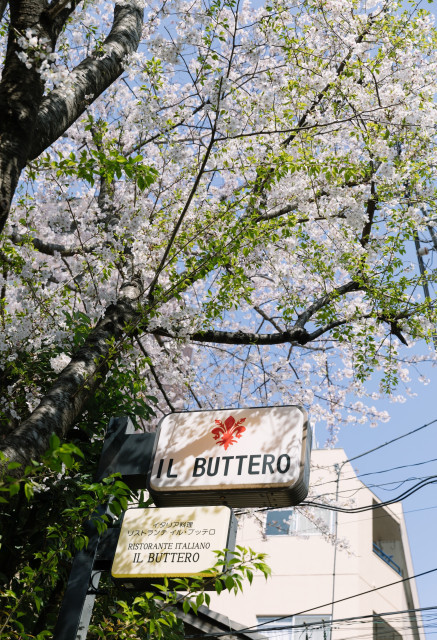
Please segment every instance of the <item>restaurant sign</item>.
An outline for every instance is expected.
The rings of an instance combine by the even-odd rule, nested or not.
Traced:
[[[200,577],[206,575],[205,572],[213,567],[217,560],[214,550],[235,549],[236,521],[230,508],[223,506],[204,506],[185,508],[139,508],[129,509],[125,512],[111,572],[114,579],[123,583],[127,588],[136,586],[139,580],[147,581],[165,576],[169,579],[179,577]],[[224,570],[222,566],[217,569],[217,574]]]
[[[152,462],[148,477],[148,488],[157,506],[185,505],[183,506],[225,504],[233,507],[270,506],[274,507],[295,505],[304,500],[308,492],[311,437],[307,413],[302,406],[293,405],[288,406],[173,413],[163,418],[158,429]]]

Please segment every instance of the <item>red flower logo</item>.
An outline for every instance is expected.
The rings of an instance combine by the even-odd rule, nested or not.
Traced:
[[[213,436],[219,445],[223,445],[225,450],[231,445],[235,443],[242,435],[246,428],[242,424],[247,418],[242,418],[237,423],[233,416],[229,416],[224,422],[216,419],[215,422],[218,426],[212,429]]]

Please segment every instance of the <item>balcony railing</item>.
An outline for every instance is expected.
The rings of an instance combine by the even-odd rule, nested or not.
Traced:
[[[399,565],[393,561],[392,557],[388,555],[375,543],[373,543],[373,551],[385,562],[394,570],[400,575],[402,576],[402,571]]]

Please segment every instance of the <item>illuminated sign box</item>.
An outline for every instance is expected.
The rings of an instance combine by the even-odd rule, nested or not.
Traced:
[[[210,505],[225,504],[233,507],[292,506],[300,503],[308,494],[311,438],[307,412],[301,406],[289,406],[173,413],[165,417],[161,422],[157,433],[151,467],[148,478],[148,489],[157,506],[189,505]]]
[[[141,508],[129,509],[125,512],[111,572],[114,579],[121,582],[128,588],[137,586],[139,580],[149,584],[151,579],[185,577],[200,577],[218,561],[214,550],[235,549],[236,521],[230,508],[223,506],[204,506],[187,508]],[[222,571],[224,567],[218,567],[217,574]],[[210,589],[214,589],[212,580]]]

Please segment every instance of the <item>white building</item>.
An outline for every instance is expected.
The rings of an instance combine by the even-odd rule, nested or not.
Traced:
[[[268,554],[267,561],[272,570],[272,577],[267,581],[261,577],[255,577],[252,586],[246,585],[243,596],[226,593],[211,596],[211,610],[271,637],[283,640],[346,640],[353,637],[362,640],[424,640],[420,616],[418,599],[414,580],[402,580],[414,575],[401,503],[357,513],[340,513],[313,507],[309,520],[300,509],[265,510],[258,513],[259,523],[252,519],[243,519],[236,543]],[[346,507],[368,507],[381,502],[357,477],[343,449],[312,451],[311,494],[321,501],[327,493],[331,499],[337,495]],[[348,544],[347,550],[331,543],[335,538]]]

